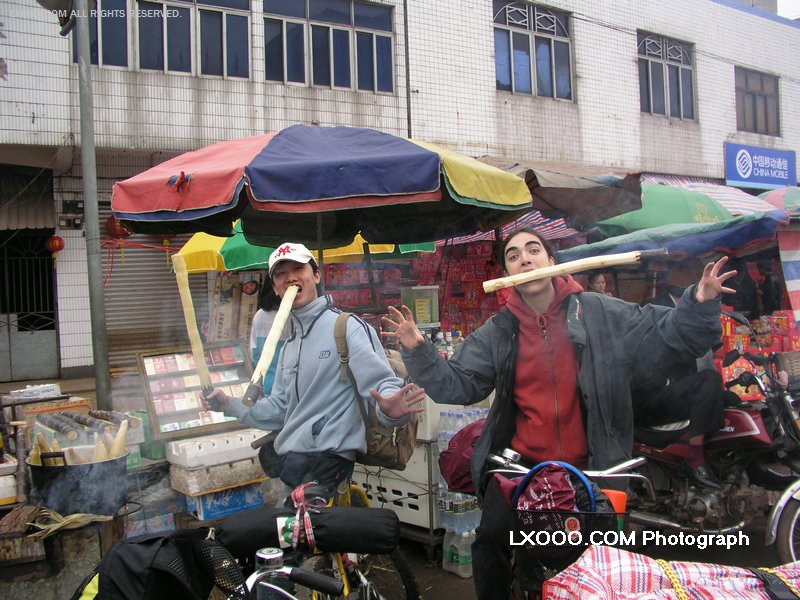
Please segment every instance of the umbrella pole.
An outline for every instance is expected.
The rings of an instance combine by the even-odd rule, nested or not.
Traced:
[[[371,298],[371,303],[373,307],[378,308],[377,294],[376,292],[373,268],[369,246],[368,242],[364,242],[362,246],[364,255],[364,260],[367,270],[368,282],[369,282]]]
[[[322,217],[319,211],[316,216],[317,234],[317,243],[320,273],[321,277],[320,282],[320,288],[321,294],[325,295],[325,283],[324,260],[323,242],[322,221]]]

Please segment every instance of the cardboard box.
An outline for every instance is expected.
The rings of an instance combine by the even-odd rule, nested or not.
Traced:
[[[131,445],[126,445],[126,450],[128,454],[126,461],[126,465],[127,469],[134,469],[138,468],[142,466],[142,460],[141,449],[140,444],[133,444]]]
[[[140,445],[140,451],[143,458],[155,460],[160,460],[166,458],[166,442],[154,440],[148,413],[145,411],[134,411],[128,414],[130,414],[142,420],[142,428],[144,436],[144,440]]]
[[[195,496],[186,496],[187,512],[202,521],[228,516],[235,513],[262,507],[264,503],[262,486],[260,482],[243,486],[230,488],[207,494]]]
[[[9,396],[14,399],[35,399],[52,397],[61,395],[60,385],[56,382],[51,384],[30,385],[23,389],[13,391],[9,392]]]
[[[33,439],[33,432],[36,414],[50,414],[64,411],[81,412],[85,413],[94,408],[92,401],[85,398],[73,397],[68,400],[45,402],[15,406],[14,411],[16,418],[10,418],[10,414],[6,413],[6,421],[17,420],[22,420],[26,421],[29,441]],[[10,411],[10,407],[6,406],[6,411]]]
[[[126,535],[127,538],[148,534],[164,533],[176,530],[174,514],[170,513],[148,516],[143,510],[128,516],[125,523]]]

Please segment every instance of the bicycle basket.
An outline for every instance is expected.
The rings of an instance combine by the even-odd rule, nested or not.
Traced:
[[[518,566],[525,570],[540,568],[543,561],[559,568],[576,560],[592,542],[604,542],[602,532],[617,532],[618,515],[602,492],[591,483],[582,472],[571,465],[558,461],[549,461],[535,466],[518,482],[513,499],[516,530],[515,560]],[[576,510],[524,510],[517,507],[520,496],[536,474],[545,467],[554,464],[566,469],[570,482],[575,489]]]

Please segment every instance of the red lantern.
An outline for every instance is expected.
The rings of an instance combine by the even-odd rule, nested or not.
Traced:
[[[170,264],[170,256],[168,247],[169,245],[169,240],[175,236],[175,234],[164,233],[166,234],[158,234],[157,237],[162,240],[162,244],[164,247],[167,265],[169,268]]]
[[[57,235],[53,235],[45,241],[45,245],[46,249],[50,252],[54,262],[54,268],[58,252],[62,251],[65,247],[64,239]]]
[[[106,225],[106,229],[108,233],[111,237],[122,239],[129,237],[132,233],[122,225],[118,219],[112,215],[107,220]]]
[[[53,235],[45,241],[45,245],[46,249],[54,255],[63,250],[65,246],[65,242],[61,237],[57,235]]]

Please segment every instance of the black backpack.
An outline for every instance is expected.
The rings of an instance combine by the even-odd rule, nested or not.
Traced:
[[[143,600],[168,598],[172,600],[206,600],[216,584],[228,597],[247,599],[243,576],[233,558],[225,548],[209,536],[209,528],[200,529],[180,530],[167,535],[157,534],[140,536],[116,542],[74,594],[71,600]]]

